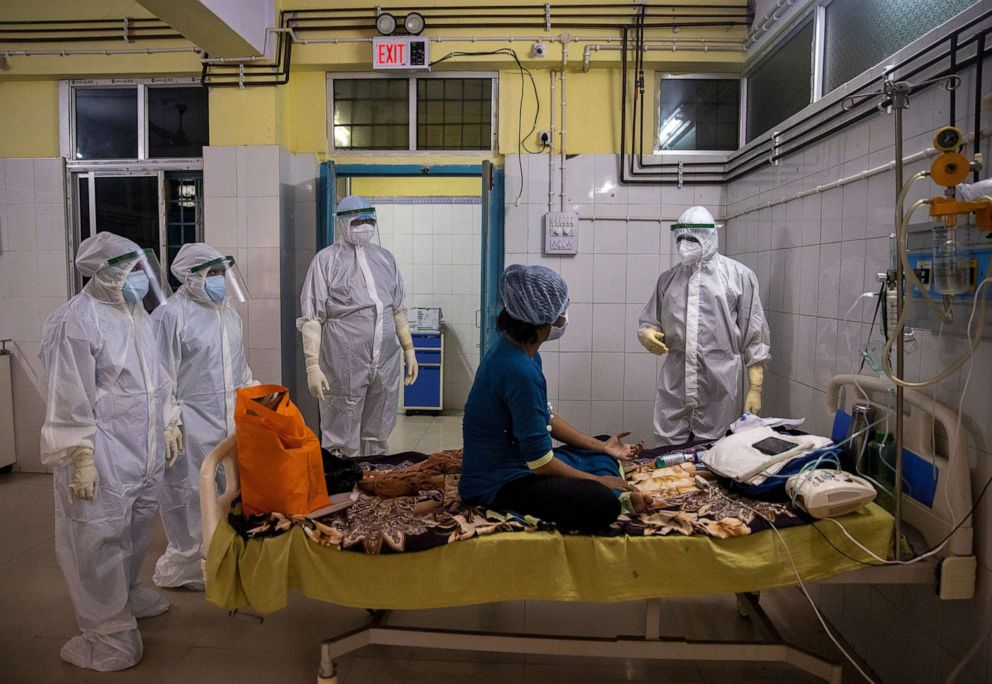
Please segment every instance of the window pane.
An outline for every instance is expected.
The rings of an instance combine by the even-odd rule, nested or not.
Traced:
[[[417,89],[418,107],[417,149],[437,149],[466,150],[487,149],[491,148],[491,131],[492,109],[491,97],[492,79],[484,78],[478,79],[435,78],[431,79],[419,79]]]
[[[76,88],[75,93],[76,159],[138,159],[137,88]]]
[[[657,150],[736,150],[738,146],[736,133],[731,140],[720,132],[726,129],[737,130],[739,115],[740,81],[736,79],[695,79],[667,78],[660,81],[660,105]]]
[[[148,89],[148,111],[149,157],[201,157],[203,147],[209,144],[208,106],[208,94],[206,88],[199,86],[191,87],[152,87]]]
[[[408,149],[409,103],[408,91],[409,79],[333,79],[333,98],[334,146],[338,149]]]
[[[97,231],[109,231],[128,238],[135,242],[142,248],[151,248],[158,252],[159,246],[159,226],[158,181],[156,176],[100,177],[95,178],[96,227]]]
[[[774,49],[770,55],[766,56],[748,78],[747,121],[747,141],[752,140],[807,106],[811,100],[813,22],[809,20],[796,33]]]
[[[975,0],[833,0],[826,8],[824,78],[824,91],[829,92],[885,59],[924,34],[975,3]]]
[[[77,180],[79,215],[80,227],[79,225],[80,241],[91,236],[89,197],[89,178],[85,175],[78,175]]]
[[[173,288],[177,288],[180,284],[170,272],[172,261],[183,244],[197,241],[199,230],[202,223],[203,184],[201,172],[172,172],[165,175],[165,196],[167,231],[167,262],[163,264]]]

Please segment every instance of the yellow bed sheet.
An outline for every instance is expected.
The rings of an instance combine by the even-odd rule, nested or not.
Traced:
[[[310,598],[345,606],[375,609],[421,609],[528,599],[613,602],[662,597],[755,591],[797,583],[785,549],[772,530],[721,540],[703,536],[623,537],[563,536],[556,532],[500,533],[450,544],[426,551],[374,556],[319,546],[309,541],[299,527],[274,538],[243,540],[224,519],[214,534],[207,558],[207,599],[226,610],[250,606],[264,614],[285,607],[290,589],[297,589]],[[859,568],[859,564],[835,551],[810,524],[781,530],[804,581],[818,580]],[[893,518],[874,503],[862,511],[840,519],[851,534],[878,555],[886,556],[893,533]],[[820,529],[836,546],[854,558],[869,561],[868,555],[850,543],[836,526],[820,522]]]

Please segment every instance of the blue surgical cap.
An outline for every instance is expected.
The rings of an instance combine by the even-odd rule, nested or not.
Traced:
[[[536,325],[553,324],[564,311],[568,303],[568,290],[566,284],[559,274],[546,267],[537,265],[529,266],[515,264],[506,268],[501,276],[499,286],[505,309],[514,319]]]

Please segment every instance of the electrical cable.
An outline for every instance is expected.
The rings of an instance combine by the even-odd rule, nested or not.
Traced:
[[[514,201],[515,205],[519,205],[519,201],[523,191],[523,169],[522,152],[525,151],[531,154],[541,153],[529,150],[526,145],[525,139],[530,137],[536,129],[540,110],[540,100],[535,80],[531,71],[522,64],[515,50],[511,48],[501,48],[490,51],[466,52],[459,51],[451,52],[431,62],[430,67],[456,57],[506,55],[512,56],[519,69],[521,84],[521,90],[518,109],[518,142],[517,146],[520,187]],[[530,78],[536,104],[534,117],[531,127],[526,135],[522,135],[522,125],[524,94],[524,74]]]
[[[842,645],[839,640],[835,637],[809,593],[802,578],[801,574],[789,547],[776,525],[759,511],[740,501],[732,499],[721,492],[719,488],[710,486],[715,492],[729,502],[740,505],[767,522],[781,544],[787,555],[799,585],[800,589],[812,608],[821,626],[831,641],[869,684],[877,684],[873,678],[867,674],[854,658]]]

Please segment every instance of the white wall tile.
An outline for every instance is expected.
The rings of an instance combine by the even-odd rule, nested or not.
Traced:
[[[639,353],[626,353],[624,361],[624,394],[626,399],[631,401],[646,400],[654,400],[657,386],[657,363],[655,355],[648,353],[642,349]]]
[[[838,305],[840,270],[841,252],[841,246],[838,242],[820,245],[818,297],[817,314],[821,316],[836,318],[838,314]]]
[[[277,299],[281,296],[280,277],[280,250],[275,248],[258,248],[248,247],[247,252],[247,259],[244,268],[244,276],[251,285],[252,296],[264,299]]]
[[[247,196],[246,201],[246,214],[245,219],[247,246],[256,247],[280,247],[280,228],[281,216],[280,201],[278,196]]]
[[[624,390],[624,353],[612,353],[593,352],[592,357],[591,380],[591,396],[594,401],[600,400],[621,401],[625,399]]]
[[[591,379],[592,355],[587,352],[568,352],[564,351],[559,353],[559,404],[564,401],[588,401],[591,397]]]
[[[625,307],[612,304],[593,304],[592,350],[596,352],[623,352],[625,344]]]
[[[857,299],[864,291],[865,253],[865,240],[852,240],[842,243],[841,252],[838,310],[839,317],[849,320],[861,320],[864,304],[854,306]],[[848,312],[852,306],[856,307],[849,314]]]
[[[35,206],[28,204],[20,205],[14,204],[6,207],[0,207],[0,243],[4,250],[19,252],[34,251],[38,248],[35,215]]]
[[[433,217],[433,207],[429,204],[416,204],[412,208],[413,233],[419,235],[429,235],[433,233],[432,221]]]
[[[5,175],[6,195],[5,201],[7,205],[22,204],[35,204],[34,161],[29,158],[7,158],[6,163]]]
[[[278,196],[280,192],[280,146],[269,145],[271,146],[247,146],[244,154],[246,163],[245,182],[245,194],[249,197]]]
[[[594,250],[595,254],[623,254],[627,252],[627,221],[597,221],[595,227]]]
[[[564,399],[560,399],[558,403],[557,410],[561,416],[575,427],[580,430],[587,433],[590,431],[590,415],[591,401],[575,401]]]
[[[63,205],[65,201],[63,164],[61,158],[34,158],[35,203],[41,205]]]
[[[598,204],[609,204],[626,206],[628,202],[628,186],[620,183],[618,178],[619,170],[619,157],[612,155],[594,155],[594,167],[595,171],[594,186],[594,201]]]
[[[592,334],[594,322],[592,304],[571,302],[568,309],[569,319],[568,328],[565,335],[559,341],[561,351],[578,351],[587,352],[592,349]]]
[[[567,202],[574,204],[590,203],[594,201],[595,164],[596,155],[583,154],[567,159],[565,166],[566,181],[565,190]]]
[[[622,430],[631,433],[627,441],[645,440],[647,447],[655,446],[657,441],[654,435],[653,423],[654,401],[635,401],[629,400],[624,402]]]
[[[599,401],[594,399],[591,403],[590,422],[589,432],[593,435],[606,434],[614,434],[622,430],[624,401]]]
[[[595,256],[590,253],[580,253],[572,257],[563,257],[561,263],[561,274],[568,287],[570,301],[574,303],[591,303],[593,299],[593,267]]]
[[[626,259],[626,297],[627,303],[638,303],[643,305],[649,299],[661,272],[659,257],[652,253],[638,255],[628,255]]]
[[[626,256],[622,254],[607,254],[601,255],[597,254],[594,265],[594,282],[593,301],[597,303],[624,303],[626,298]]]
[[[258,349],[265,349],[280,350],[280,319],[281,303],[279,299],[270,299],[254,298],[248,303],[249,307],[248,334],[247,346]]]
[[[204,192],[205,198],[220,197],[235,197],[238,193],[238,156],[236,147],[220,146],[210,146],[203,148],[204,166]]]
[[[658,222],[638,221],[632,221],[627,224],[627,238],[626,245],[628,254],[637,255],[651,255],[660,253],[662,227]]]
[[[433,257],[434,239],[432,235],[426,234],[415,234],[413,242],[413,264],[418,265],[429,264],[433,264]]]

